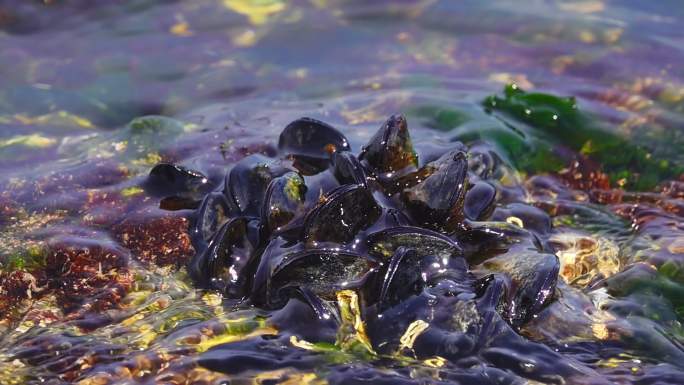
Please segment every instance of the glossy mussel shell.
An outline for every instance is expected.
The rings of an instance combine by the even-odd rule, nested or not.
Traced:
[[[334,189],[315,207],[306,215],[304,226],[304,238],[309,245],[324,242],[346,243],[353,240],[358,232],[369,227],[381,216],[382,212],[369,189],[361,185],[343,185]]]
[[[447,233],[450,233],[457,229],[463,218],[463,209],[465,194],[468,185],[467,176],[468,166],[465,153],[461,151],[453,151],[445,155],[436,161],[424,166],[432,169],[431,174],[414,186],[403,190],[402,199],[414,221],[422,226]]]
[[[467,190],[465,197],[463,210],[466,217],[471,220],[476,221],[480,221],[485,219],[494,211],[497,191],[493,185],[487,182],[480,181],[475,183]]]
[[[401,247],[414,250],[420,255],[424,256],[429,255],[433,255],[446,258],[461,257],[463,253],[461,248],[457,242],[444,235],[434,231],[417,227],[407,226],[401,226],[384,229],[369,235],[366,241],[367,246],[370,254],[385,259],[389,258]]]
[[[512,252],[486,261],[481,266],[490,271],[498,272],[505,277],[506,285],[506,293],[504,300],[504,310],[502,315],[513,327],[518,327],[528,321],[544,307],[554,297],[560,267],[560,263],[556,255],[534,252]]]
[[[399,247],[392,256],[386,266],[376,277],[381,279],[380,285],[376,283],[372,289],[377,293],[367,294],[367,300],[372,300],[377,294],[377,306],[379,311],[396,304],[412,295],[419,293],[425,283],[423,278],[420,264],[421,256],[413,249],[403,247]]]
[[[148,191],[154,194],[165,196],[177,195],[182,196],[193,196],[204,191],[211,186],[208,178],[200,172],[178,165],[166,163],[161,163],[154,166],[151,170],[146,181],[145,186]]]
[[[335,152],[348,151],[351,149],[348,141],[344,135],[336,129],[330,125],[321,121],[312,118],[304,117],[294,121],[287,125],[280,135],[278,146],[279,150],[286,155],[292,154],[318,158],[329,158],[329,155]]]
[[[333,155],[333,173],[338,182],[342,185],[347,184],[354,184],[366,186],[367,184],[367,175],[363,165],[361,163],[351,152],[338,152]]]
[[[196,213],[194,232],[194,236],[203,242],[208,242],[211,238],[225,222],[229,219],[231,212],[235,210],[230,207],[229,202],[223,193],[219,192],[213,192],[206,195]]]
[[[279,177],[274,179],[270,182],[266,192],[266,196],[261,209],[261,219],[267,230],[270,234],[284,227],[298,216],[303,214],[304,208],[304,204],[307,188],[304,180],[300,174],[296,172],[289,172]]]
[[[253,301],[258,304],[276,304],[285,299],[281,298],[294,292],[291,288],[298,287],[304,288],[315,295],[327,300],[334,300],[336,292],[343,289],[357,288],[363,284],[369,274],[374,272],[378,265],[377,261],[371,257],[340,250],[324,249],[310,249],[292,252],[282,256],[274,254],[265,254],[256,273],[252,295]]]
[[[254,248],[249,239],[250,223],[251,219],[240,217],[231,220],[222,225],[212,238],[207,248],[193,258],[188,267],[191,276],[199,286],[222,291],[230,298],[241,298],[246,294],[245,289],[250,280],[250,274],[246,271],[253,268]]]
[[[275,178],[291,171],[261,154],[255,154],[247,157],[238,162],[226,177],[224,193],[229,200],[232,206],[237,207],[240,215],[252,217],[259,217],[269,183]]]
[[[414,168],[418,166],[418,159],[413,147],[407,125],[406,118],[401,115],[393,115],[384,123],[363,149],[358,158],[367,163],[372,169],[378,173],[387,175],[399,172],[410,168]]]

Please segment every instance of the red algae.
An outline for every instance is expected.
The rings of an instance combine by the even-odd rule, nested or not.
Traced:
[[[174,266],[179,267],[185,265],[195,253],[189,234],[189,220],[183,216],[171,214],[152,209],[133,213],[114,226],[112,231],[117,240],[125,247],[130,250],[134,258],[142,262],[159,266]]]
[[[123,249],[87,239],[78,239],[68,238],[48,241],[46,260],[46,267],[43,273],[45,286],[56,293],[58,304],[66,314],[76,311],[87,312],[91,311],[99,312],[116,305],[126,293],[131,284],[131,278],[128,268],[128,253]]]

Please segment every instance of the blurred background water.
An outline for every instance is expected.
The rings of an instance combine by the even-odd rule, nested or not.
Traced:
[[[121,3],[105,1],[3,1],[0,5],[0,118],[3,138],[37,129],[24,126],[36,123],[47,137],[60,138],[75,129],[111,129],[122,126],[137,116],[149,114],[176,115],[208,104],[246,98],[314,100],[366,93],[370,98],[381,97],[390,89],[431,94],[452,93],[478,99],[478,91],[490,93],[500,88],[500,83],[515,81],[524,89],[541,89],[579,97],[586,109],[599,110],[617,120],[627,120],[634,108],[681,109],[682,35],[678,27],[684,15],[684,8],[676,1],[527,1],[523,3],[466,1],[326,1],[229,0],[169,1],[134,0]],[[682,117],[671,117],[680,128]]]

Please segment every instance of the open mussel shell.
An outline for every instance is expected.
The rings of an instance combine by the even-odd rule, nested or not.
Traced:
[[[470,189],[466,192],[464,202],[463,211],[466,217],[471,220],[478,221],[484,220],[486,218],[492,213],[495,207],[496,192],[496,188],[488,182],[480,181],[474,183]]]
[[[196,215],[196,219],[194,229],[194,233],[201,241],[208,242],[224,222],[226,222],[230,216],[232,210],[224,194],[220,192],[213,192],[206,195],[199,208]]]
[[[364,148],[359,156],[359,159],[366,162],[376,172],[382,174],[392,174],[401,172],[407,169],[418,167],[418,159],[412,144],[405,117],[401,115],[393,115],[382,125],[378,131]]]
[[[336,291],[360,287],[365,281],[368,275],[375,272],[379,263],[373,258],[349,252],[326,249],[311,249],[293,252],[281,257],[269,258],[266,254],[261,262],[257,271],[252,292],[252,298],[255,303],[262,304],[277,305],[283,301],[282,294],[292,293],[291,287],[305,288],[310,292],[325,300],[334,300]]]
[[[507,283],[503,316],[513,327],[519,327],[540,311],[554,296],[560,267],[560,263],[556,255],[533,252],[518,252],[502,255],[484,262],[481,267],[489,271],[497,272],[503,275]]]
[[[259,217],[267,188],[271,180],[288,172],[289,170],[277,163],[273,163],[270,159],[259,154],[254,154],[243,159],[235,165],[226,178],[224,194],[239,211],[243,215],[253,217]]]
[[[211,187],[209,179],[199,171],[192,170],[179,165],[164,163],[160,163],[152,168],[145,183],[146,189],[154,194],[170,196],[175,195],[185,196],[200,193]]]
[[[287,125],[280,135],[278,146],[279,150],[286,155],[297,155],[327,159],[333,152],[348,151],[351,149],[348,141],[343,134],[330,125],[321,121],[312,118],[304,117],[294,121]]]
[[[228,298],[241,298],[245,296],[245,289],[249,281],[249,274],[245,271],[251,268],[254,248],[250,240],[250,220],[244,217],[240,217],[231,220],[222,225],[210,241],[209,245],[204,252],[197,254],[189,264],[188,269],[192,278],[202,287],[223,291]]]
[[[308,243],[330,242],[345,243],[352,241],[360,230],[368,229],[381,215],[382,211],[369,189],[361,185],[344,185],[334,189],[315,207],[307,214],[304,224],[304,237]]]
[[[467,162],[465,153],[457,150],[446,154],[435,162],[431,163],[425,166],[434,170],[429,176],[414,186],[403,190],[402,199],[414,221],[426,227],[440,231],[450,233],[457,229],[463,217],[463,207],[466,189],[468,184],[467,177]]]
[[[338,152],[333,155],[333,173],[338,182],[342,185],[347,184],[354,184],[366,186],[367,184],[366,178],[367,176],[363,166],[359,160],[350,152]]]
[[[261,211],[261,218],[269,234],[279,230],[293,220],[296,216],[301,214],[304,209],[304,202],[307,189],[304,180],[300,174],[296,172],[289,172],[279,177],[274,179],[270,182],[266,192],[266,196]]]
[[[398,249],[402,247],[413,250],[422,256],[433,255],[443,258],[453,258],[462,256],[462,251],[460,246],[453,240],[437,232],[421,228],[408,226],[402,226],[385,229],[368,235],[366,242],[370,254],[383,259],[389,259]]]

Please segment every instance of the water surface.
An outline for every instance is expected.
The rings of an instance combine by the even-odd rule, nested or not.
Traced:
[[[673,166],[684,163],[684,42],[680,30],[684,9],[678,1],[527,1],[522,3],[466,1],[247,1],[234,0],[140,1],[54,1],[41,2],[7,1],[0,4],[0,336],[0,383],[210,383],[258,381],[265,383],[344,383],[351,380],[348,367],[375,379],[385,376],[392,383],[467,382],[465,375],[495,364],[441,366],[411,357],[369,360],[343,352],[318,352],[330,365],[305,365],[223,374],[198,365],[197,358],[212,347],[279,333],[268,320],[274,315],[257,309],[231,309],[216,293],[195,291],[183,265],[196,253],[188,235],[190,213],[159,210],[159,199],[140,187],[151,167],[160,162],[179,163],[205,173],[217,186],[236,161],[254,152],[274,153],[278,135],[287,123],[304,115],[322,119],[343,131],[357,152],[391,113],[406,114],[417,149],[424,155],[462,140],[470,145],[481,139],[496,143],[511,122],[489,113],[481,101],[511,83],[524,90],[576,97],[579,108],[609,132],[633,145],[646,146],[650,155]],[[634,193],[620,190],[620,175],[608,181],[591,176],[602,164],[567,165],[560,170],[520,166],[522,162],[503,150],[501,155],[513,168],[510,202],[522,202],[542,208],[553,217],[553,243],[561,260],[578,261],[585,254],[609,258],[609,263],[587,263],[591,282],[594,273],[614,277],[607,285],[585,285],[573,268],[562,270],[569,282],[559,285],[557,300],[518,333],[561,353],[566,360],[590,369],[586,377],[566,379],[570,383],[602,383],[677,384],[684,369],[683,320],[684,182],[678,175],[668,175]],[[516,377],[516,382],[558,382],[554,376],[541,378]],[[297,356],[299,347],[290,344],[283,356]],[[510,356],[528,357],[512,345]]]

